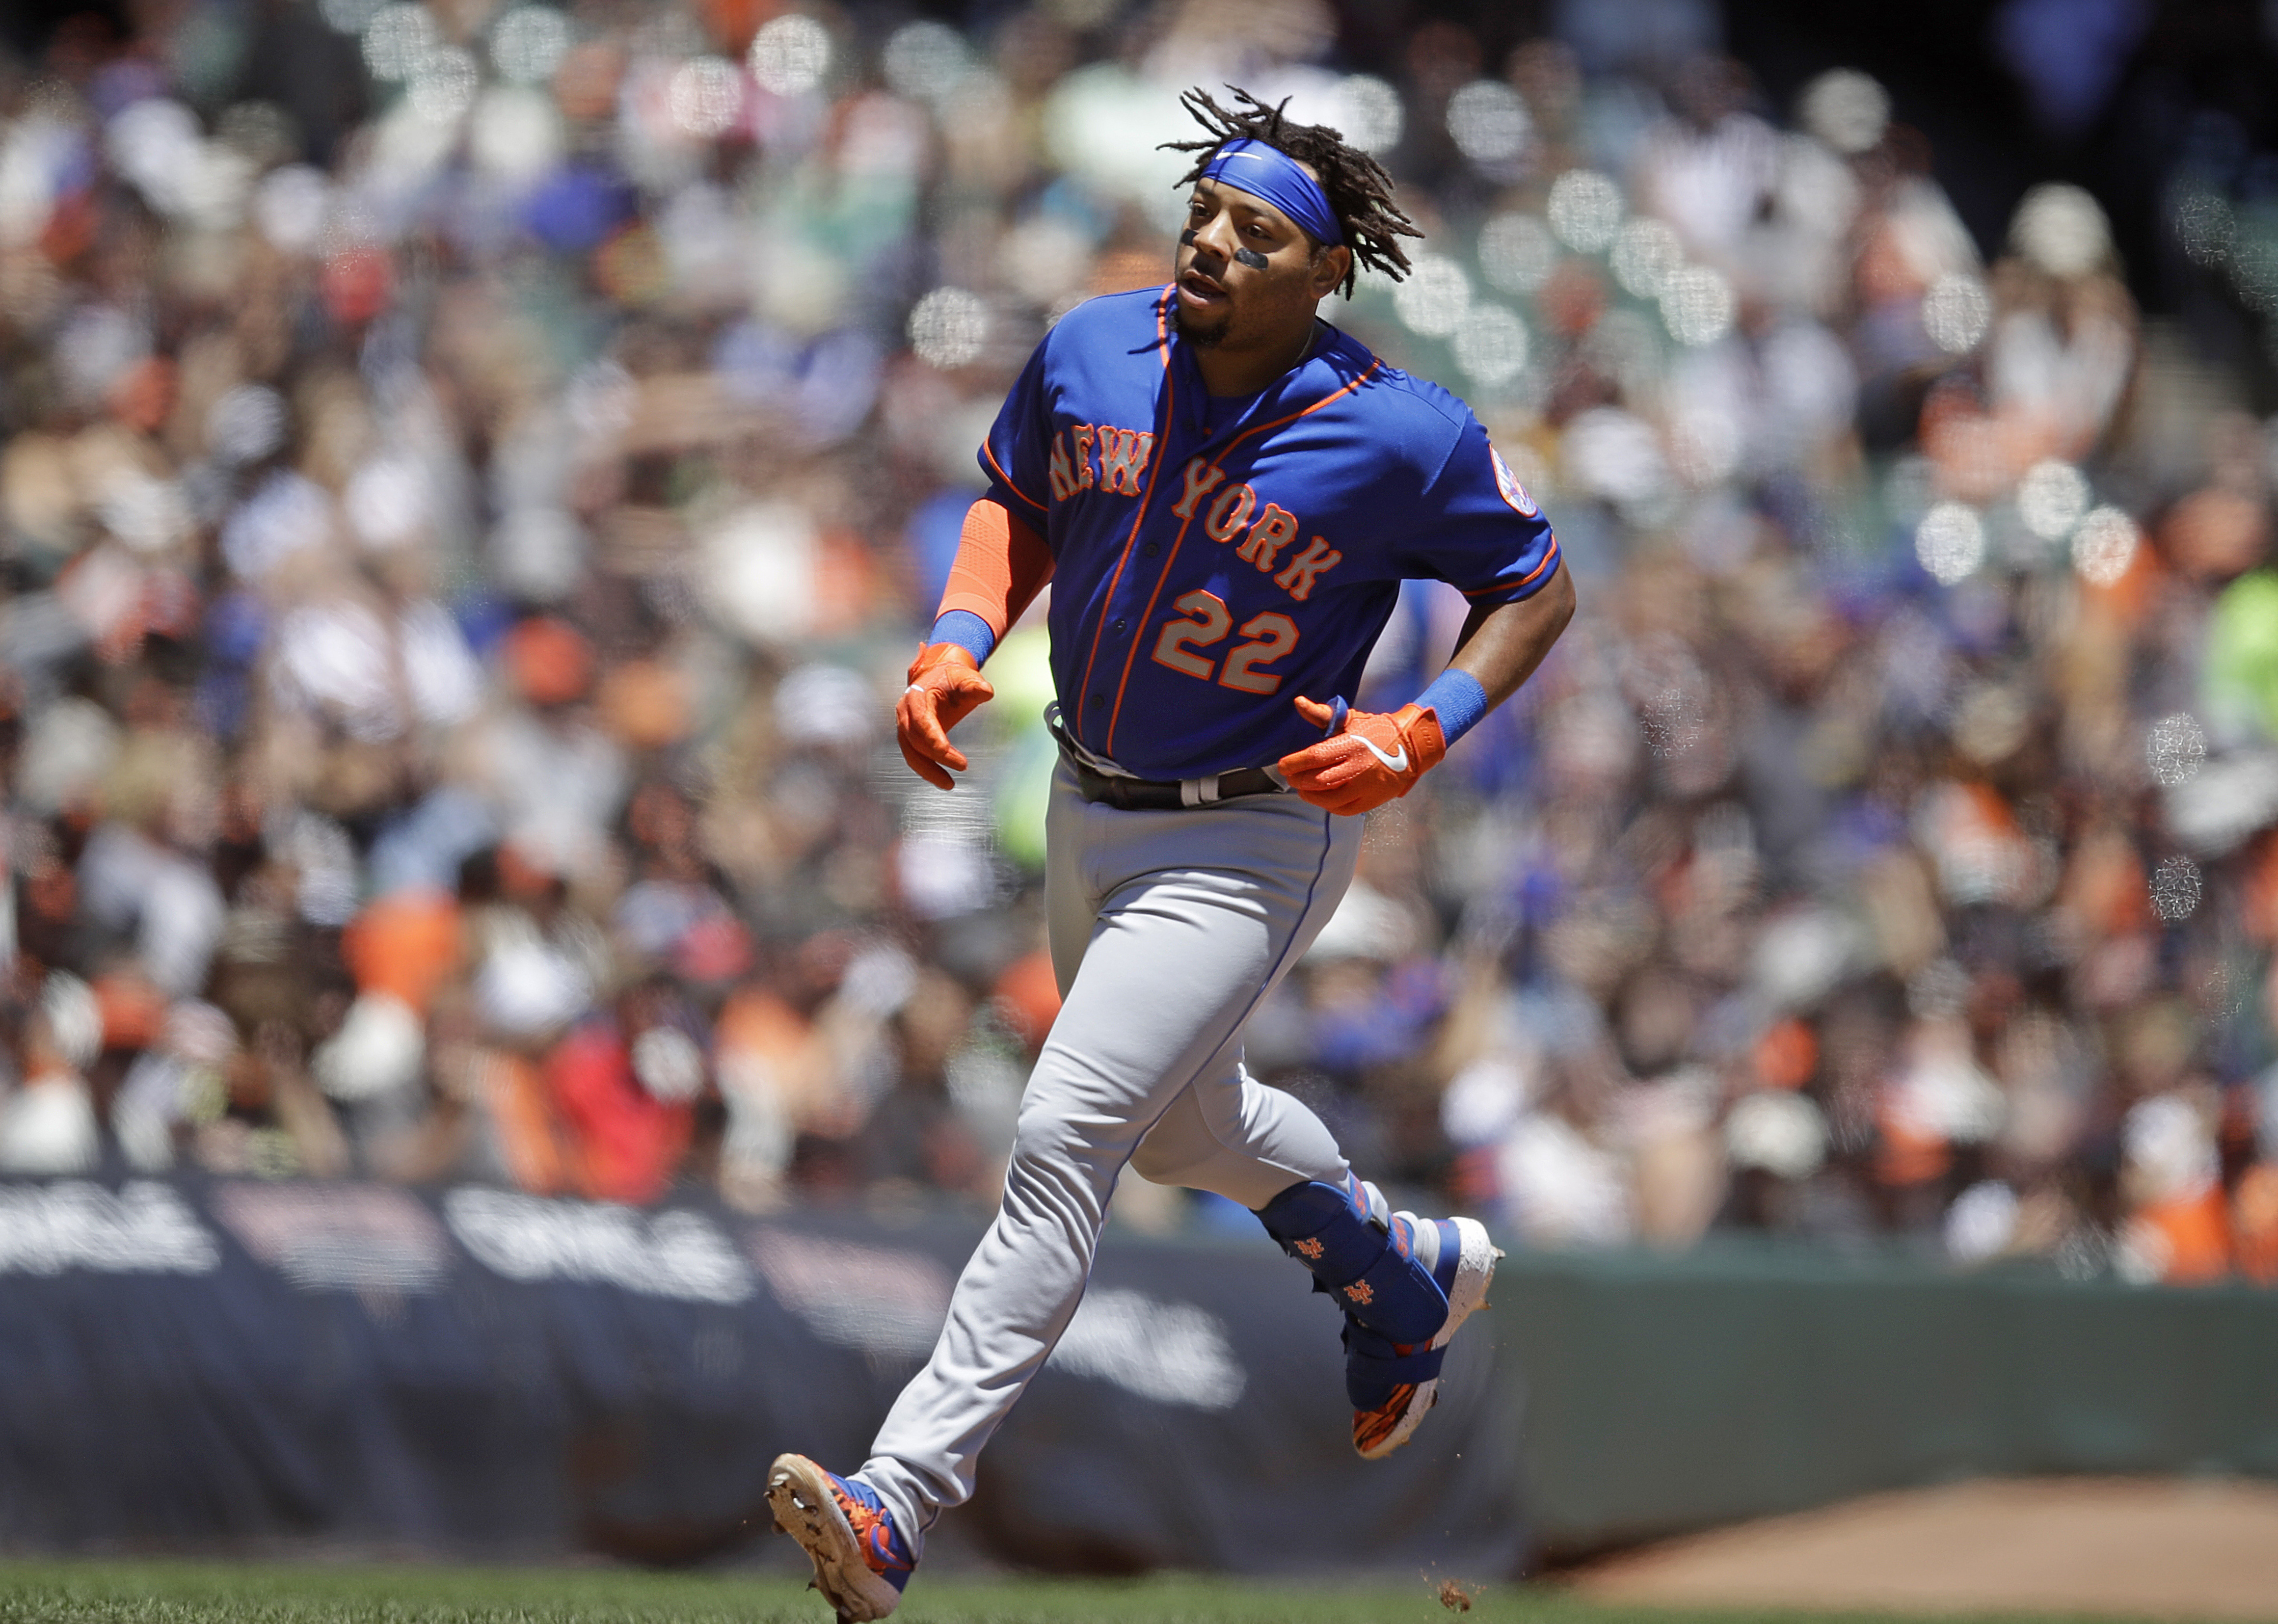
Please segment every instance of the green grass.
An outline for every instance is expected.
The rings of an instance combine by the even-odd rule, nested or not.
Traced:
[[[128,1561],[0,1561],[0,1624],[830,1624],[821,1599],[784,1577],[661,1574],[620,1570],[387,1568]],[[1459,1618],[1474,1624],[1797,1624],[1836,1615],[1794,1613],[1693,1613],[1593,1605],[1554,1588],[1513,1584],[1482,1585],[1468,1613],[1449,1612],[1437,1600],[1436,1582],[1420,1574],[1410,1582],[1288,1586],[1190,1575],[1126,1582],[923,1578],[896,1617],[911,1624],[1418,1624]],[[1939,1614],[1935,1624],[1973,1624],[1965,1615]]]

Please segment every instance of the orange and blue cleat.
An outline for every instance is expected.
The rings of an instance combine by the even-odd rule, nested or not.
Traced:
[[[1407,1442],[1437,1399],[1439,1376],[1446,1348],[1467,1316],[1484,1305],[1496,1261],[1502,1255],[1477,1221],[1461,1217],[1427,1224],[1399,1212],[1390,1218],[1391,1250],[1412,1256],[1418,1251],[1432,1251],[1430,1273],[1448,1303],[1445,1320],[1426,1342],[1401,1343],[1371,1330],[1349,1311],[1343,1330],[1348,1395],[1354,1407],[1351,1437],[1356,1450],[1364,1459],[1380,1459]]]
[[[878,1496],[861,1482],[839,1477],[803,1455],[786,1453],[776,1457],[768,1475],[767,1496],[777,1526],[798,1541],[814,1566],[814,1585],[843,1620],[862,1624],[886,1618],[895,1611],[915,1562]]]
[[[1448,1345],[1466,1318],[1483,1304],[1499,1253],[1477,1221],[1460,1217],[1429,1223],[1390,1209],[1378,1187],[1348,1172],[1341,1183],[1307,1182],[1284,1190],[1257,1213],[1270,1234],[1314,1276],[1315,1289],[1333,1296],[1345,1315],[1346,1386],[1354,1408],[1353,1445],[1365,1459],[1379,1459],[1407,1442],[1437,1399],[1439,1376]]]

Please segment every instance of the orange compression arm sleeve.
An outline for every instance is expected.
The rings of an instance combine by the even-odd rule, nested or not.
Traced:
[[[1053,559],[1044,539],[998,502],[984,497],[974,502],[965,519],[959,546],[936,617],[959,609],[980,616],[999,638],[1020,617],[1052,575]]]

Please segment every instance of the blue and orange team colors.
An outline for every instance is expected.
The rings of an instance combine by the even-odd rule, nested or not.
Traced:
[[[1550,527],[1463,400],[1388,365],[1349,335],[1319,322],[1309,357],[1255,399],[1213,401],[1174,323],[1172,286],[1093,298],[1067,314],[1047,333],[1009,394],[979,455],[994,498],[1045,536],[1055,560],[1050,615],[1053,670],[1064,725],[1078,743],[1144,779],[1191,778],[1269,762],[1319,739],[1288,699],[1350,695],[1405,578],[1441,579],[1489,606],[1529,597],[1553,576],[1559,552]]]

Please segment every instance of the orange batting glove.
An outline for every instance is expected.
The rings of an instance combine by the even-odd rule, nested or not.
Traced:
[[[969,759],[948,740],[947,731],[994,695],[993,688],[982,675],[970,652],[956,643],[944,642],[923,646],[907,672],[908,685],[897,704],[898,741],[906,761],[915,774],[943,790],[954,789],[954,781],[944,768],[965,771]]]
[[[1294,705],[1310,724],[1334,731],[1321,742],[1282,757],[1277,765],[1292,789],[1308,802],[1336,814],[1360,815],[1406,793],[1446,755],[1446,745],[1435,711],[1410,705],[1391,714],[1343,711],[1299,696]]]

